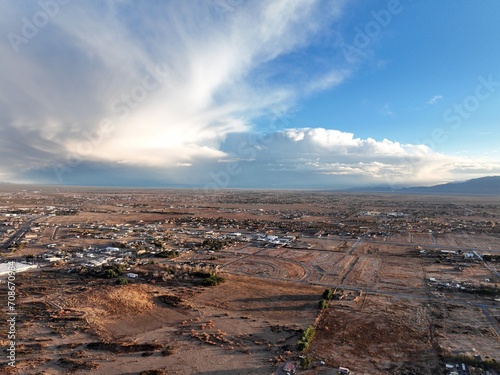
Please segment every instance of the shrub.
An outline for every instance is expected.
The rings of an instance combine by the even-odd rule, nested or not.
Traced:
[[[322,310],[327,308],[328,306],[328,301],[324,299],[319,302],[319,309],[321,309]]]
[[[114,278],[118,276],[118,273],[113,269],[106,269],[104,273],[104,276],[107,278]]]
[[[203,278],[207,278],[211,276],[211,273],[209,272],[197,271],[192,272],[192,274],[195,277]]]
[[[211,273],[209,277],[204,278],[202,282],[202,285],[207,286],[215,286],[225,282],[225,279],[222,277],[214,273]]]
[[[178,256],[179,254],[179,252],[178,251],[166,250],[157,254],[156,256],[161,258],[165,258],[169,259],[170,258],[174,258]]]
[[[126,278],[122,277],[118,278],[120,279],[117,279],[115,283],[118,285],[126,285],[128,284],[128,280]]]
[[[111,267],[108,267],[104,272],[104,277],[109,278],[114,278],[121,275],[123,272],[123,270],[121,266],[119,265],[115,265]]]

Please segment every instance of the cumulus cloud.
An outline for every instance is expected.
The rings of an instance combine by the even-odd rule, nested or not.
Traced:
[[[322,186],[382,185],[397,186],[412,184],[418,185],[439,183],[448,180],[457,180],[477,177],[489,173],[494,174],[500,172],[500,164],[485,160],[474,160],[449,156],[435,152],[424,144],[404,144],[386,139],[378,140],[370,138],[363,139],[355,137],[353,133],[321,128],[301,128],[299,129],[288,129],[252,138],[247,136],[230,137],[226,143],[224,150],[238,160],[238,166],[242,168],[240,173],[232,178],[233,183],[250,184],[256,175],[277,185],[281,182],[299,187],[311,185]],[[225,170],[220,166],[213,169],[219,172]]]
[[[68,171],[64,180],[72,184],[87,184],[89,179],[99,178],[100,183],[107,184],[146,186],[194,186],[212,189],[231,187],[304,188],[337,188],[368,185],[380,185],[395,187],[414,185],[430,185],[453,180],[462,180],[492,174],[500,174],[500,164],[485,160],[449,156],[432,151],[428,146],[421,144],[404,144],[386,139],[379,140],[355,137],[353,133],[321,128],[294,128],[265,133],[239,132],[228,134],[217,153],[208,158],[191,158],[191,162],[178,162],[172,166],[151,165],[147,168],[126,162],[109,164],[100,162],[83,162],[76,172]],[[37,178],[45,183],[46,174],[38,171]]]

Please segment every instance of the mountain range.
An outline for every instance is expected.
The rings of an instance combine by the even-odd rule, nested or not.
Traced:
[[[377,187],[371,187],[350,189],[349,191],[360,192],[388,192],[408,194],[442,194],[465,195],[500,195],[500,176],[488,176],[490,177],[485,177],[473,179],[461,182],[454,182],[432,186],[424,187],[413,187],[394,189],[395,188],[381,186]]]

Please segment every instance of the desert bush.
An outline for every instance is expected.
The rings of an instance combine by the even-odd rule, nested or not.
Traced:
[[[210,272],[198,271],[194,271],[193,273],[192,271],[192,276],[202,278],[207,278],[211,276],[211,274]]]
[[[115,283],[118,285],[126,285],[128,284],[128,280],[126,278],[122,277],[118,278],[120,279],[117,279]]]
[[[210,276],[207,277],[203,279],[202,284],[202,285],[207,286],[215,286],[225,282],[225,279],[222,277],[214,273],[211,273]]]
[[[120,276],[123,272],[123,270],[121,266],[119,265],[114,265],[114,266],[106,268],[104,272],[104,277],[109,278],[114,278]]]
[[[114,278],[118,276],[118,274],[115,270],[111,269],[106,269],[104,272],[104,276],[107,278]]]
[[[162,258],[174,258],[178,256],[179,254],[179,252],[178,251],[166,250],[157,254],[156,256]]]

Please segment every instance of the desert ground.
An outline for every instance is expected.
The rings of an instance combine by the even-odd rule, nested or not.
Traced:
[[[348,367],[352,374],[450,374],[446,365],[459,365],[460,374],[496,374],[500,357],[500,307],[499,303],[500,205],[496,197],[435,197],[386,194],[346,194],[326,192],[281,192],[223,191],[210,194],[200,191],[168,190],[124,190],[97,188],[2,187],[0,202],[2,260],[34,265],[29,271],[15,273],[16,349],[15,367],[10,365],[6,353],[0,360],[3,374],[279,374],[284,363],[293,361],[301,374],[335,374],[339,366]],[[7,316],[8,287],[6,276],[1,276],[0,292]],[[298,344],[309,326],[316,333],[305,349]],[[6,334],[0,340],[4,354],[11,343]],[[7,319],[3,319],[2,333],[8,331]],[[325,298],[324,291],[331,291],[333,297]]]

